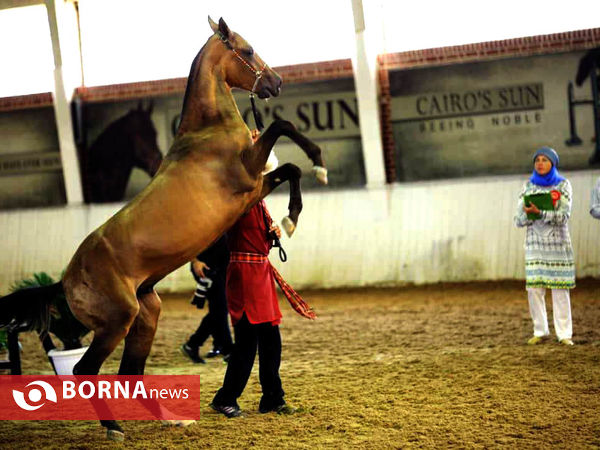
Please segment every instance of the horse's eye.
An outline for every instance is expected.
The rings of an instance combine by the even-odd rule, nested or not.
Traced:
[[[254,54],[254,50],[251,48],[249,49],[244,50],[244,52],[247,56],[252,57]]]

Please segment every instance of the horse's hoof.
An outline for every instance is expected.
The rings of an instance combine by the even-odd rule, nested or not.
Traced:
[[[191,425],[195,423],[197,421],[193,420],[162,420],[161,423],[163,426],[182,427],[186,427]]]
[[[296,226],[291,219],[287,216],[282,219],[282,226],[284,229],[288,237],[291,237],[295,230]]]
[[[107,439],[113,441],[117,442],[121,442],[124,441],[124,436],[125,436],[123,432],[113,429],[108,429],[107,432]]]
[[[315,175],[316,178],[321,184],[326,185],[328,184],[327,171],[327,169],[323,167],[319,166],[313,166],[312,170]]]

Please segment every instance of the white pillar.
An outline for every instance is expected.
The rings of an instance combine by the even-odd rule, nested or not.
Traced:
[[[69,205],[83,203],[83,195],[78,157],[74,137],[70,105],[75,88],[81,84],[81,70],[79,54],[79,42],[77,17],[73,1],[57,0],[45,0],[47,10],[53,49],[55,67],[54,71],[55,87],[53,94],[53,99],[65,186],[67,201]]]
[[[365,17],[362,0],[352,0],[352,6],[354,18],[356,46],[356,53],[352,59],[359,114],[363,156],[365,165],[367,187],[380,187],[386,184],[385,170],[379,110],[377,72],[377,55],[379,48],[376,32],[368,33],[365,23]],[[376,29],[384,26],[380,23],[372,26]]]

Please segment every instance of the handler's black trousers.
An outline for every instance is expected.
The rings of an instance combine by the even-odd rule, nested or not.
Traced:
[[[204,317],[195,333],[191,335],[187,343],[191,347],[199,347],[212,335],[214,348],[220,350],[222,354],[227,355],[232,351],[233,344],[229,327],[228,318],[227,302],[225,292],[226,274],[225,269],[216,275],[211,287],[206,294],[209,312]]]
[[[251,324],[245,314],[242,318],[234,327],[235,342],[232,354],[228,364],[222,387],[215,396],[213,404],[223,406],[237,406],[237,400],[241,395],[249,379],[254,362],[257,350],[259,355],[259,378],[263,395],[260,402],[259,409],[271,409],[284,404],[284,394],[279,373],[281,358],[281,337],[278,325],[273,326],[269,323]]]

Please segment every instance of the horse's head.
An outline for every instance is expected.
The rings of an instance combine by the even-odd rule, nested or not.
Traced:
[[[225,80],[229,86],[246,90],[255,93],[260,98],[266,98],[279,95],[282,83],[281,77],[264,62],[254,51],[251,45],[238,34],[231,31],[222,18],[216,23],[209,17],[209,25],[219,40],[222,48],[221,65],[224,74]]]
[[[147,109],[143,109],[141,101],[137,108],[132,110],[128,114],[129,119],[127,125],[132,137],[134,166],[138,167],[152,176],[157,172],[163,157],[157,143],[157,133],[151,118],[153,103],[151,102]]]

